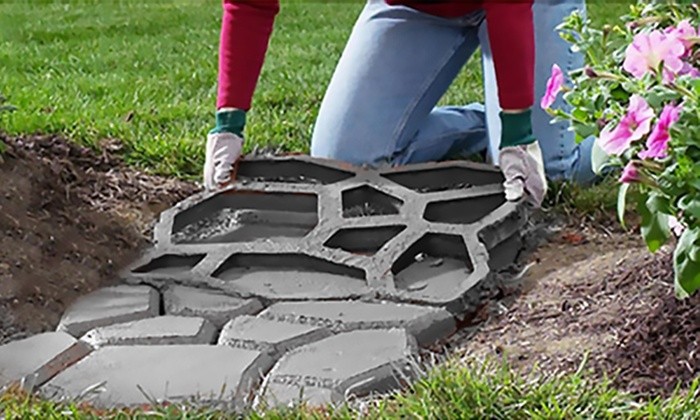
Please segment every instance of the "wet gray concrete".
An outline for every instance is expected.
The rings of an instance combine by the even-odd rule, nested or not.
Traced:
[[[256,389],[261,377],[270,368],[271,360],[260,352],[221,346],[199,345],[174,345],[170,346],[108,346],[99,349],[58,375],[42,387],[42,395],[55,400],[72,400],[80,396],[99,407],[131,406],[153,402],[190,400],[194,398],[205,403],[227,403],[239,409],[246,405],[246,398]]]
[[[12,382],[19,381],[25,376],[31,374],[59,354],[67,349],[76,342],[76,339],[64,332],[49,332],[30,337],[25,339],[16,341],[0,346],[0,389],[1,389]]]
[[[260,301],[256,299],[243,299],[230,296],[214,291],[174,285],[169,287],[163,292],[164,309],[166,314],[190,317],[202,317],[207,319],[217,328],[221,328],[228,321],[240,315],[255,314],[261,311],[263,307]]]
[[[416,357],[417,347],[414,338],[401,329],[389,330],[359,331],[345,333],[293,350],[282,358],[269,374],[264,393],[257,402],[275,406],[297,404],[307,399],[306,392],[311,396],[310,400],[318,404],[341,402],[342,397],[352,395],[365,395],[370,392],[386,392],[401,387],[400,377],[408,379],[415,375],[410,362]]]
[[[76,337],[80,336],[94,328],[156,316],[159,314],[160,298],[158,291],[148,286],[116,286],[108,288],[101,289],[80,298],[64,314],[56,330],[66,332]]]
[[[144,345],[173,344],[210,344],[215,341],[216,329],[209,321],[203,318],[170,316],[165,315],[132,322],[111,325],[94,329],[85,334],[81,339],[95,347],[100,347],[110,345]]]

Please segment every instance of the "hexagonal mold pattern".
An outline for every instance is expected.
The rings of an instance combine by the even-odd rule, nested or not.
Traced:
[[[485,196],[439,201],[434,201],[427,204],[424,217],[428,222],[455,224],[469,224],[474,223],[482,219],[486,215],[494,211],[507,202],[502,194],[494,194]]]
[[[235,254],[226,259],[213,273],[213,277],[230,283],[232,288],[246,294],[251,294],[272,300],[315,298],[348,298],[357,296],[365,292],[365,272],[361,269],[307,255],[287,253],[273,254]]]
[[[388,242],[406,229],[406,226],[398,225],[393,225],[389,226],[371,227],[360,228],[340,229],[324,243],[324,246],[331,248],[338,248],[352,253],[359,254],[373,255],[377,252]]]
[[[220,243],[247,242],[259,240],[279,240],[283,238],[300,238],[309,233],[318,224],[317,198],[315,194],[306,193],[235,191],[213,197],[204,201],[201,205],[185,211],[175,217],[173,228],[173,241],[177,243]]]
[[[396,261],[391,268],[397,289],[412,292],[420,291],[429,294],[437,294],[439,290],[445,289],[450,290],[457,290],[459,286],[474,270],[473,265],[462,236],[447,234],[428,233],[408,248]]]
[[[481,168],[468,167],[450,167],[426,169],[415,171],[407,170],[405,171],[401,170],[383,174],[383,177],[410,189],[420,193],[427,193],[469,188],[479,186],[489,185],[501,183],[504,179],[502,174]]]
[[[399,214],[400,208],[403,203],[401,200],[369,186],[365,185],[343,191],[342,195],[343,217],[349,218],[358,217],[393,215]]]
[[[505,201],[501,172],[493,166],[460,161],[418,165],[378,170],[303,156],[280,158],[247,158],[242,163],[248,178],[223,190],[194,196],[162,214],[154,233],[157,255],[206,254],[188,281],[187,275],[177,275],[178,284],[195,287],[204,286],[242,297],[259,297],[266,301],[317,299],[382,298],[400,302],[435,305],[446,304],[445,293],[436,290],[444,286],[456,298],[469,293],[470,289],[489,278],[489,271],[511,264],[517,253],[519,231],[527,220],[525,204]],[[245,213],[243,227],[230,231],[218,224],[213,227],[225,232],[215,234],[190,227],[206,225],[223,208]],[[134,284],[143,283],[161,285],[173,280],[142,270],[127,270],[125,276]],[[470,187],[440,190],[438,183],[443,176],[453,183],[466,183],[472,177]],[[419,265],[414,258],[421,254],[433,256]],[[434,276],[435,281],[422,282],[417,279],[423,275]],[[451,305],[449,310],[458,312],[468,308]],[[182,232],[189,230],[195,233],[184,239]],[[147,261],[133,266],[143,268]],[[313,177],[319,182],[304,182]],[[274,168],[282,169],[268,176]]]

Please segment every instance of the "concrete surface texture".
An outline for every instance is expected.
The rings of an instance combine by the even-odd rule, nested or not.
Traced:
[[[491,166],[464,162],[417,165],[396,169],[374,170],[301,156],[275,158],[247,158],[241,163],[238,182],[222,191],[201,193],[164,212],[154,230],[154,246],[123,272],[123,285],[98,290],[81,298],[67,310],[56,331],[0,346],[0,386],[16,381],[50,399],[87,399],[101,407],[193,400],[239,410],[270,405],[342,403],[347,397],[381,393],[405,386],[415,378],[420,349],[441,343],[457,330],[456,317],[474,311],[492,287],[493,272],[512,263],[520,249],[520,232],[528,216],[524,204],[504,201],[501,172]]]

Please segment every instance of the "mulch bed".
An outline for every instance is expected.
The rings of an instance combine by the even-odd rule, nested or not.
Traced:
[[[640,266],[625,266],[607,276],[601,283],[600,287],[602,291],[611,286],[634,293],[645,293],[644,288],[660,288],[662,293],[652,297],[647,308],[637,308],[622,315],[618,343],[602,360],[601,367],[610,372],[619,372],[614,379],[614,384],[635,393],[652,396],[660,390],[670,394],[678,384],[686,388],[700,373],[700,294],[696,294],[688,299],[678,300],[672,295],[673,273],[672,254],[666,253],[650,259]]]

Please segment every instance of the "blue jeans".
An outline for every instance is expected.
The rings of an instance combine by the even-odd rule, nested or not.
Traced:
[[[441,160],[454,153],[465,156],[488,150],[492,161],[496,162],[500,137],[499,107],[492,61],[487,39],[483,12],[479,11],[456,19],[439,18],[402,6],[389,6],[382,0],[369,0],[356,23],[323,99],[312,137],[311,155],[371,166],[398,165]],[[574,9],[584,10],[584,0],[535,0],[534,9],[537,51],[536,70],[536,103],[533,109],[533,128],[543,151],[547,173],[550,179],[570,179],[580,182],[590,181],[594,176],[590,167],[590,149],[592,138],[577,146],[566,123],[551,125],[549,116],[538,107],[553,62],[557,62],[564,71],[580,66],[582,58],[570,51],[566,43],[552,29]],[[482,48],[486,105],[475,103],[464,106],[435,106],[478,47]]]

